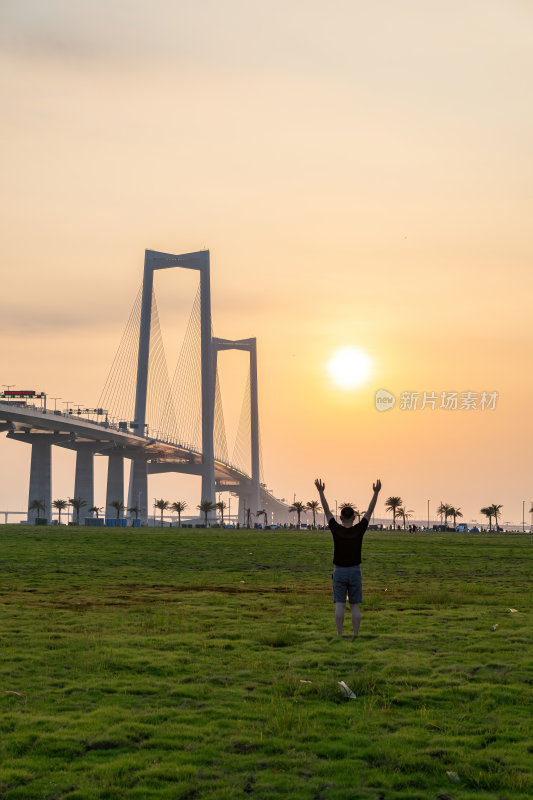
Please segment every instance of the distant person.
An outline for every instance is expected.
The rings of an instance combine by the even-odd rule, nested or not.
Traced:
[[[325,484],[321,479],[316,479],[315,483],[326,518],[334,539],[334,551],[333,562],[335,566],[332,576],[333,600],[335,604],[335,620],[338,637],[342,635],[346,602],[347,598],[350,606],[354,640],[358,636],[361,616],[360,611],[360,604],[362,600],[361,551],[363,538],[376,504],[381,487],[381,482],[379,478],[373,486],[373,496],[367,510],[360,521],[354,525],[355,514],[353,509],[349,507],[344,507],[341,512],[341,525],[337,522],[330,510],[324,494]]]

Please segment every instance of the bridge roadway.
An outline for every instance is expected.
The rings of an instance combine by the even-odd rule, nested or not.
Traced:
[[[74,497],[83,497],[89,509],[94,503],[93,455],[98,454],[108,456],[108,472],[106,506],[106,516],[116,516],[116,512],[110,505],[111,501],[124,499],[123,458],[146,459],[148,474],[171,472],[201,475],[203,470],[202,454],[177,443],[141,436],[118,428],[115,424],[90,420],[62,412],[0,401],[0,432],[6,432],[9,439],[33,445],[28,503],[36,499],[44,500],[47,515],[51,508],[51,445],[73,450],[77,453]],[[239,497],[239,519],[244,520],[244,507],[249,507],[253,489],[251,477],[233,465],[214,459],[215,492],[229,492]],[[261,484],[260,489],[260,507],[268,512],[268,521],[285,522],[288,518],[288,505],[275,497]],[[28,511],[28,520],[37,515]],[[145,510],[142,518],[149,512]],[[251,509],[254,514],[258,509]]]

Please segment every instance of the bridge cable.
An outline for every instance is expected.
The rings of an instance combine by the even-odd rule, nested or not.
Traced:
[[[193,305],[171,383],[170,390],[175,410],[174,418],[168,420],[167,425],[170,434],[174,441],[179,442],[190,449],[201,451],[201,345],[200,335],[201,323],[201,298],[199,285]]]
[[[251,474],[251,418],[250,395],[250,375],[248,369],[245,385],[240,415],[232,456],[232,463],[239,469],[249,475]]]
[[[98,402],[98,407],[106,410],[110,418],[116,417],[125,421],[133,419],[135,400],[136,374],[142,298],[142,283],[141,283],[121,339],[113,360]]]
[[[166,431],[161,428],[161,422],[165,409],[165,404],[170,394],[170,383],[163,339],[162,337],[155,291],[152,292],[152,304],[149,364],[147,398],[147,412],[146,417],[151,435],[161,439],[165,438]]]
[[[216,370],[215,393],[214,418],[214,453],[215,459],[229,463],[227,439],[219,379],[218,365]]]

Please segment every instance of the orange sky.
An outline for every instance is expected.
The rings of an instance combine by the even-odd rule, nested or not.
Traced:
[[[383,478],[383,497],[397,493],[422,517],[442,501],[461,506],[466,520],[478,518],[481,505],[504,503],[503,520],[522,521],[522,500],[532,499],[528,439],[531,384],[531,241],[533,12],[522,0],[337,2],[245,2],[152,3],[52,1],[2,4],[0,12],[0,88],[2,96],[1,383],[22,385],[85,404],[96,404],[139,284],[145,247],[175,253],[210,247],[214,330],[217,337],[258,337],[263,457],[267,482],[279,497],[312,499],[316,474],[325,478],[330,501],[351,499],[364,508],[375,476]],[[497,409],[491,412],[375,411],[374,392],[381,387],[392,391],[499,391]],[[25,508],[30,450],[0,438],[0,508]],[[367,385],[347,393],[333,387],[325,367],[334,350],[349,344],[370,353],[375,367]],[[190,278],[176,274],[159,282],[161,316],[167,335],[184,327],[194,292]],[[240,408],[242,364],[228,355],[221,371],[229,428]],[[197,503],[198,483],[176,477],[151,479],[150,494]],[[56,453],[53,496],[70,496],[73,490],[73,454]],[[103,486],[103,459],[98,459],[98,486]]]

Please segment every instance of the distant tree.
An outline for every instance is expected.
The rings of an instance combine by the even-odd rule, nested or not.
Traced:
[[[216,504],[208,500],[203,500],[197,505],[197,509],[202,512],[205,516],[205,526],[208,527],[208,514],[216,509]]]
[[[227,505],[224,501],[220,501],[215,504],[216,505],[216,509],[220,512],[222,526],[224,526],[224,511],[227,507]]]
[[[86,500],[80,497],[76,497],[71,499],[70,497],[69,502],[76,512],[76,524],[79,525],[80,512],[82,508],[88,505]]]
[[[263,516],[264,518],[264,526],[266,529],[267,525],[267,512],[265,509],[261,509],[256,512],[256,516],[258,517]]]
[[[461,518],[464,516],[463,515],[459,507],[451,506],[449,508],[449,513],[453,518],[453,525],[455,530],[457,526],[456,523],[457,518]]]
[[[88,510],[89,513],[95,513],[97,520],[99,517],[99,513],[103,513],[103,509],[95,506],[93,504]]]
[[[40,516],[42,512],[44,514],[46,509],[44,500],[40,499],[35,499],[30,502],[29,506],[29,510],[33,510],[37,511],[37,517],[41,517]]]
[[[385,509],[393,514],[393,528],[396,529],[396,519],[397,509],[401,507],[403,503],[402,499],[398,496],[390,496],[385,502]]]
[[[134,514],[136,521],[139,517],[140,512],[141,514],[141,508],[137,505],[135,505],[127,509],[129,512]]]
[[[181,527],[181,513],[188,507],[186,501],[177,501],[172,503],[171,510],[175,511],[178,515],[178,527]]]
[[[412,518],[414,514],[414,510],[407,510],[402,506],[396,509],[397,514],[402,517],[403,521],[403,526],[404,532],[406,529],[406,519]]]
[[[299,501],[295,501],[289,509],[289,512],[296,512],[298,519],[298,528],[300,528],[301,522],[300,523],[302,513],[305,514],[306,512],[306,506],[303,502]]]
[[[67,508],[68,504],[66,500],[58,499],[53,501],[52,505],[58,512],[58,521],[61,525],[61,513]]]
[[[154,508],[160,509],[161,515],[161,526],[164,527],[163,515],[165,510],[169,509],[169,501],[162,499],[158,500],[154,500]]]
[[[489,530],[492,531],[492,517],[493,513],[492,506],[488,506],[480,509],[480,513],[489,518]]]
[[[447,529],[447,520],[449,516],[453,516],[453,507],[449,504],[445,503],[441,503],[438,508],[437,511],[441,518],[441,526],[444,516],[444,525]]]
[[[109,503],[110,506],[116,510],[116,519],[118,520],[120,517],[121,513],[125,510],[125,506],[122,500],[114,500]]]
[[[252,524],[251,519],[252,512],[250,507],[249,506],[246,510],[246,522],[247,528],[251,529],[252,528]]]
[[[306,505],[307,509],[311,511],[313,515],[313,527],[316,528],[316,514],[321,508],[319,501],[315,500],[311,500]]]
[[[495,521],[495,526],[497,530],[499,526],[499,518],[501,515],[501,510],[504,506],[502,504],[496,505],[498,504],[494,504],[490,506],[491,511]]]

